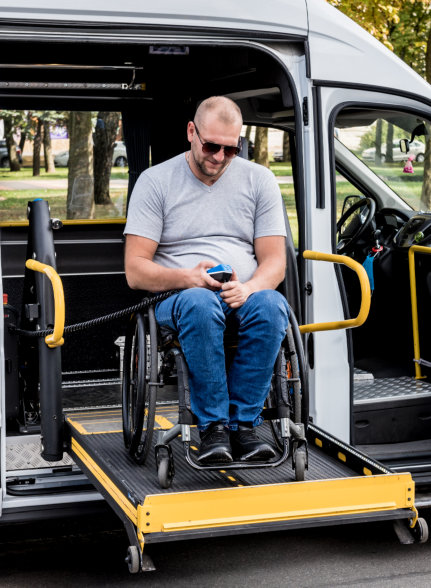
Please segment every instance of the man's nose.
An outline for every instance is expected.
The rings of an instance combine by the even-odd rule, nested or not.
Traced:
[[[222,147],[218,152],[214,154],[214,157],[218,162],[222,162],[223,161],[225,157],[224,150]]]

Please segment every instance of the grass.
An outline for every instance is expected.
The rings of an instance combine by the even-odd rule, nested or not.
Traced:
[[[285,163],[279,162],[281,163],[272,162],[274,163],[270,163],[270,168],[272,172],[273,172],[275,176],[292,176],[292,167],[290,163]]]

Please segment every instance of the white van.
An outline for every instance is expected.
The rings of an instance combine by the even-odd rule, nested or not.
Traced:
[[[95,507],[104,497],[125,520],[132,546],[142,555],[144,542],[229,532],[251,532],[260,525],[265,529],[356,520],[373,520],[374,504],[379,517],[406,519],[418,532],[413,483],[429,482],[431,471],[431,384],[414,374],[417,365],[425,376],[430,370],[431,339],[428,335],[431,260],[423,249],[416,252],[416,280],[419,329],[412,329],[408,256],[412,244],[427,248],[431,243],[431,123],[431,87],[386,48],[323,0],[214,3],[124,0],[123,4],[39,1],[14,4],[0,2],[0,40],[5,58],[0,66],[0,92],[3,111],[59,112],[73,120],[108,112],[119,113],[129,169],[128,182],[112,184],[108,204],[87,206],[97,179],[88,173],[67,190],[66,183],[47,196],[55,222],[41,229],[35,218],[27,220],[27,202],[44,194],[25,194],[0,202],[1,282],[4,298],[1,357],[1,520],[8,521],[50,515],[55,510],[73,512]],[[233,513],[215,505],[201,479],[194,477],[192,487],[158,495],[143,467],[138,475],[147,482],[143,497],[124,476],[121,451],[108,443],[105,462],[96,460],[109,433],[121,439],[119,349],[115,342],[124,334],[124,323],[114,321],[86,331],[67,333],[61,350],[42,351],[44,341],[15,333],[13,327],[35,331],[54,324],[52,301],[42,308],[25,262],[30,257],[56,267],[64,288],[67,324],[74,324],[114,312],[141,299],[125,285],[122,238],[128,198],[141,171],[187,149],[185,128],[200,100],[215,93],[230,96],[242,109],[245,124],[278,129],[289,134],[293,181],[282,187],[297,248],[290,250],[289,300],[301,323],[341,322],[356,315],[360,306],[358,280],[348,267],[303,259],[305,249],[348,256],[362,264],[367,257],[373,289],[369,319],[355,330],[333,329],[304,335],[311,419],[309,443],[332,454],[318,474],[310,453],[308,484],[319,481],[310,504],[303,502],[290,478],[252,478],[242,487],[225,489],[223,496],[233,497]],[[364,151],[396,141],[405,157],[374,161],[362,156]],[[204,514],[214,513],[210,523],[194,520],[193,491],[209,501]],[[412,171],[405,172],[410,141],[425,144],[424,161],[412,161]],[[42,232],[52,236],[55,252],[40,260],[37,253]],[[255,496],[253,513],[240,511],[246,491]],[[50,433],[44,432],[43,459],[40,454],[40,429],[51,418]],[[145,523],[145,512],[157,512],[157,523]],[[212,489],[215,493],[231,483],[226,478]],[[174,511],[190,518],[188,523],[175,519]],[[419,331],[420,357],[412,338]],[[354,464],[359,465],[361,480],[353,477]],[[431,504],[431,496],[423,496],[421,506]],[[50,287],[43,282],[42,287],[48,300]],[[102,428],[108,414],[112,428]],[[89,479],[98,490],[89,490]]]

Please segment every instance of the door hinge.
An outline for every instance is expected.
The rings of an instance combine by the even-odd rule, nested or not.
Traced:
[[[313,288],[311,282],[307,282],[304,289],[306,294],[309,296],[312,294],[313,290]]]
[[[303,102],[303,120],[304,126],[308,126],[309,122],[308,102],[308,97],[304,97]]]

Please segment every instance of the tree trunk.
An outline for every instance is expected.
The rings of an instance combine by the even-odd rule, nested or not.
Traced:
[[[88,218],[92,218],[94,210],[93,165],[92,131],[91,112],[75,111],[70,113],[68,126],[69,138],[69,147],[67,209],[67,219]]]
[[[9,160],[10,171],[20,171],[20,165],[17,154],[16,150],[16,146],[14,141],[13,134],[14,129],[10,118],[4,118],[4,129]]]
[[[386,138],[386,162],[393,163],[393,147],[394,129],[393,125],[390,123],[388,123]]]
[[[96,204],[112,204],[109,193],[109,185],[114,147],[119,122],[120,114],[115,112],[99,112],[94,137],[94,198]]]
[[[33,143],[33,176],[40,176],[40,156],[42,141],[42,135],[43,123],[39,118],[37,121],[36,132]]]
[[[382,143],[382,119],[378,119],[377,122],[376,128],[375,151],[375,164],[378,165],[381,163]]]
[[[268,145],[268,128],[264,127],[256,127],[255,144],[254,156],[255,162],[269,168]]]
[[[283,161],[285,162],[289,162],[291,161],[290,142],[289,135],[285,130],[283,133]]]
[[[24,150],[25,143],[27,138],[27,131],[21,131],[21,134],[19,143],[19,147],[21,151],[21,154],[23,154]]]
[[[50,132],[50,123],[47,121],[43,121],[43,137],[44,157],[45,169],[47,173],[54,173],[55,171],[54,157],[52,152],[52,148]]]

